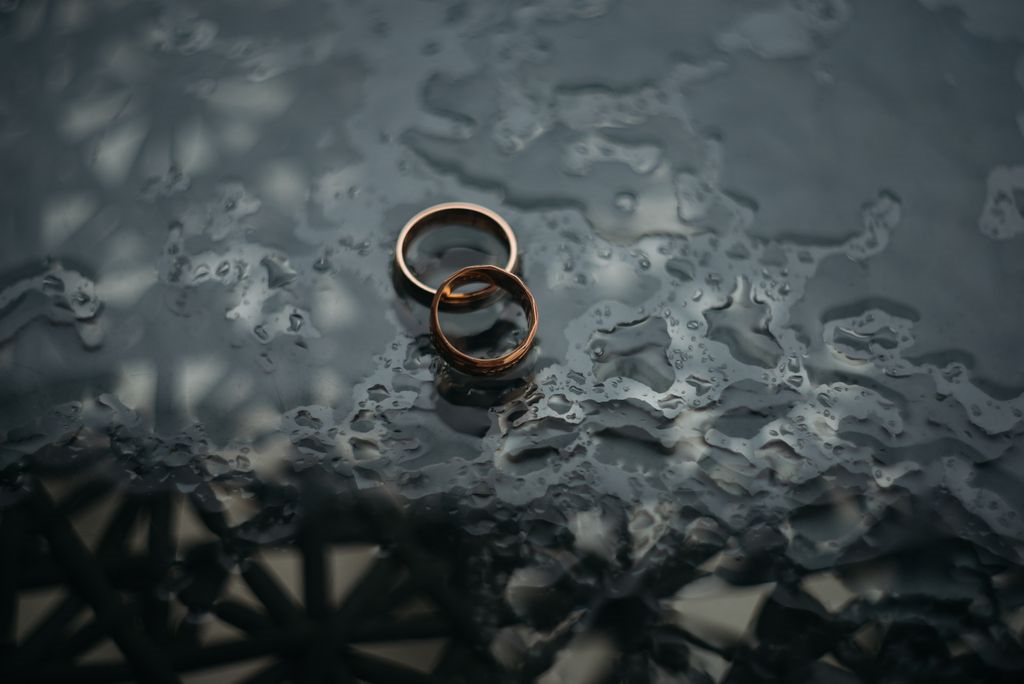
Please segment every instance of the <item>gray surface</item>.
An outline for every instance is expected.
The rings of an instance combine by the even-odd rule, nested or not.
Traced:
[[[868,556],[862,537],[890,512],[910,504],[949,535],[1017,566],[1022,562],[1024,330],[1024,5],[1016,1],[870,0],[445,2],[94,2],[0,2],[0,62],[0,125],[0,437],[0,453],[14,491],[41,445],[114,443],[109,472],[191,490],[196,482],[255,468],[264,478],[312,466],[357,473],[362,488],[391,487],[412,498],[460,487],[519,506],[544,495],[550,485],[582,483],[637,510],[697,510],[733,535],[764,519],[786,531],[786,557],[813,570]],[[541,308],[537,352],[513,382],[485,387],[451,375],[433,359],[423,306],[397,292],[390,272],[394,237],[406,219],[424,206],[449,199],[479,202],[503,213],[520,237],[523,273]],[[818,515],[804,507],[851,497],[859,512],[852,520]],[[896,532],[882,546],[899,552],[916,541]],[[878,589],[898,592],[898,577]]]

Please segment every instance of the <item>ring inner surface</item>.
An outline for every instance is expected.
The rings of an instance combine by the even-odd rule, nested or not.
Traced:
[[[507,238],[501,226],[487,216],[465,209],[448,209],[433,214],[420,221],[411,229],[405,244],[405,260],[409,268],[420,281],[431,288],[436,288],[453,272],[467,266],[482,265],[492,265],[507,267],[510,254]],[[475,279],[458,291],[465,293],[475,292],[488,286]]]
[[[439,322],[441,331],[453,346],[461,352],[479,360],[499,358],[513,351],[527,335],[532,324],[529,307],[525,297],[518,289],[486,272],[472,274],[459,278],[442,291],[442,302],[452,289],[470,283],[495,286],[495,296],[470,309],[439,306]],[[510,301],[518,305],[513,307],[507,306]]]

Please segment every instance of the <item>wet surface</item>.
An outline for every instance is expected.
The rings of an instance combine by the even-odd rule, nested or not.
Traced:
[[[19,680],[198,681],[301,681],[784,682],[1013,682],[1024,670],[1024,46],[1024,6],[1013,0],[692,0],[485,2],[172,2],[0,0],[0,85],[0,550],[0,656]],[[536,296],[541,317],[536,347],[524,365],[502,378],[470,379],[441,365],[427,337],[427,309],[393,278],[393,242],[405,220],[431,203],[475,201],[502,213],[519,237],[522,276]],[[412,257],[430,283],[472,259],[502,263],[501,244],[454,231],[421,240]],[[499,306],[452,325],[474,350],[514,343],[520,320]],[[369,547],[369,570],[348,594],[327,591],[343,582],[333,553]],[[358,642],[395,642],[385,656],[353,648]],[[45,587],[57,598],[41,609],[32,601]],[[427,656],[408,640],[437,642]]]

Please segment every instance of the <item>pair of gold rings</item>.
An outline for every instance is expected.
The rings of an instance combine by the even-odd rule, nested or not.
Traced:
[[[514,272],[518,262],[518,244],[509,224],[498,214],[482,206],[470,203],[453,202],[435,205],[418,213],[407,222],[398,236],[395,252],[396,266],[406,281],[421,295],[430,297],[430,330],[436,349],[452,367],[469,374],[480,375],[500,373],[513,367],[526,357],[533,343],[538,325],[537,305],[533,295],[525,284]],[[470,226],[492,234],[502,241],[508,250],[509,256],[505,266],[481,265],[468,266],[455,271],[437,288],[432,288],[423,282],[411,269],[406,258],[406,251],[415,237],[432,228],[451,223]],[[491,301],[500,291],[510,294],[523,309],[526,315],[528,328],[526,335],[511,351],[498,357],[482,358],[469,355],[456,348],[443,331],[440,324],[440,309],[458,309],[485,304]],[[456,292],[457,288],[472,283],[483,283],[485,287],[468,292]]]

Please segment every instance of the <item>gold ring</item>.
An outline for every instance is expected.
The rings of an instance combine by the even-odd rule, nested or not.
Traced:
[[[460,222],[493,234],[505,243],[509,252],[508,260],[504,268],[508,273],[514,271],[518,257],[517,241],[509,224],[496,212],[476,204],[460,202],[438,204],[420,211],[407,222],[398,236],[395,252],[396,264],[407,281],[423,295],[434,297],[438,290],[423,283],[411,270],[406,260],[405,252],[414,237],[442,219],[458,219]],[[485,299],[494,294],[495,286],[491,285],[472,292],[462,293],[451,292],[444,304],[463,305]]]
[[[481,375],[500,373],[514,366],[525,358],[534,340],[538,325],[537,305],[533,295],[521,279],[507,270],[491,265],[481,265],[462,268],[448,277],[436,291],[431,304],[430,328],[434,343],[442,357],[455,368],[468,374]],[[522,341],[511,351],[499,357],[491,358],[480,358],[469,355],[457,349],[445,335],[440,326],[439,313],[441,305],[454,301],[454,288],[470,282],[488,283],[487,291],[503,290],[511,294],[524,309],[528,324],[528,332]]]

